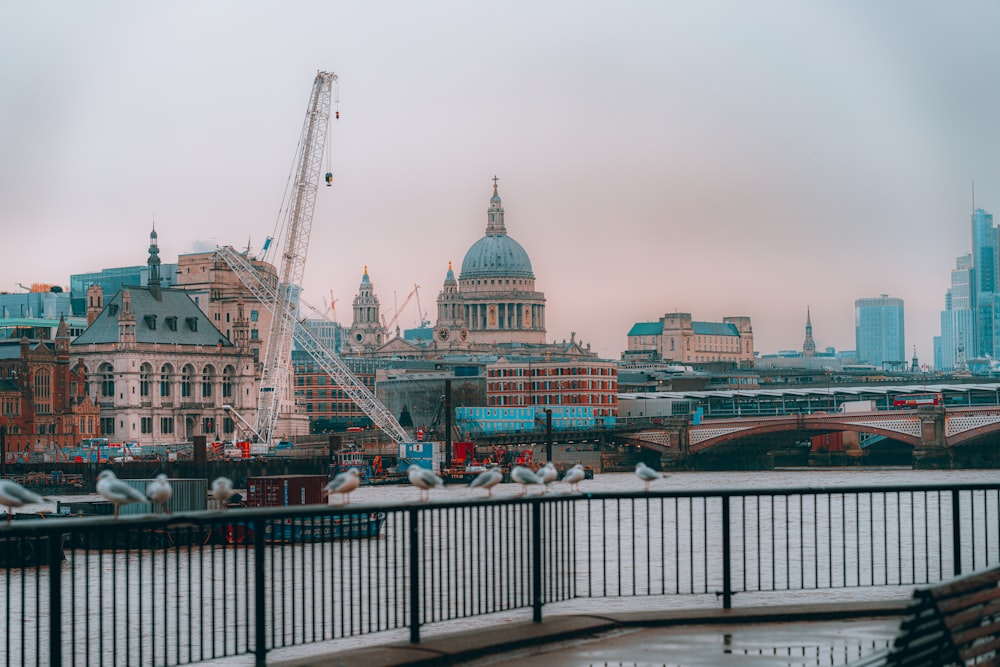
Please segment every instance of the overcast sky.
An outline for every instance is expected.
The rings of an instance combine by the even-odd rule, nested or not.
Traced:
[[[320,306],[333,290],[339,322],[347,323],[365,264],[388,317],[416,283],[430,320],[450,260],[458,270],[467,249],[484,233],[493,176],[497,174],[509,233],[526,249],[547,302],[548,339],[565,340],[573,333],[607,359],[619,357],[632,324],[682,310],[705,322],[736,314],[751,316],[758,352],[801,348],[808,305],[818,348],[854,349],[854,299],[885,293],[905,300],[907,350],[928,364],[955,257],[970,251],[973,179],[977,206],[1000,213],[1000,2],[985,1],[673,2],[493,2],[36,2],[0,0],[0,221],[3,233],[0,292],[37,281],[68,285],[70,274],[145,263],[149,230],[155,217],[163,261],[220,244],[259,247],[275,228],[316,70],[339,74],[341,118],[329,133],[334,187],[319,191],[302,298]],[[416,300],[398,318],[404,328],[417,324]]]

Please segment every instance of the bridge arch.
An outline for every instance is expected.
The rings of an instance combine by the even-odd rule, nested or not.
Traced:
[[[769,434],[796,432],[811,436],[835,432],[850,431],[880,435],[913,447],[920,446],[920,422],[918,416],[897,417],[890,419],[866,419],[833,415],[811,415],[807,417],[759,420],[750,423],[731,421],[726,424],[706,424],[691,428],[689,453],[696,454],[704,452],[742,440],[756,440]]]

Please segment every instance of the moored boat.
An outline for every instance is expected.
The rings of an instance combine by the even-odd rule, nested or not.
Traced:
[[[359,539],[377,537],[383,529],[386,519],[385,512],[360,512],[356,513],[308,518],[297,517],[273,520],[264,520],[264,541],[269,544],[286,544],[320,542],[348,539]],[[229,523],[217,526],[215,535],[218,540],[228,544],[251,544],[255,536],[255,521]]]

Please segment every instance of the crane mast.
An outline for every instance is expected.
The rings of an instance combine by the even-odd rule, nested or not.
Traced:
[[[291,348],[293,338],[369,417],[373,423],[398,443],[408,441],[408,435],[396,419],[342,360],[323,346],[297,319],[300,301],[299,296],[311,229],[329,120],[332,88],[338,77],[334,73],[318,72],[313,85],[296,159],[295,178],[287,210],[286,235],[277,285],[261,276],[250,260],[231,246],[218,247],[216,252],[260,303],[273,314],[263,364],[255,425],[244,424],[264,443],[270,444],[276,426],[291,367]]]
[[[255,429],[265,443],[269,444],[276,426],[289,376],[294,323],[298,311],[300,286],[303,277],[330,114],[332,85],[337,79],[337,74],[320,71],[315,78],[302,130],[296,162],[295,178],[288,203],[284,247],[281,259],[277,291],[272,301],[273,313],[263,363]]]

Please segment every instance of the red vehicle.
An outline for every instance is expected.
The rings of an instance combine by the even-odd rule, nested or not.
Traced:
[[[918,394],[898,395],[894,397],[893,406],[896,409],[913,409],[922,406],[938,406],[943,404],[943,397],[941,393],[922,393]]]

